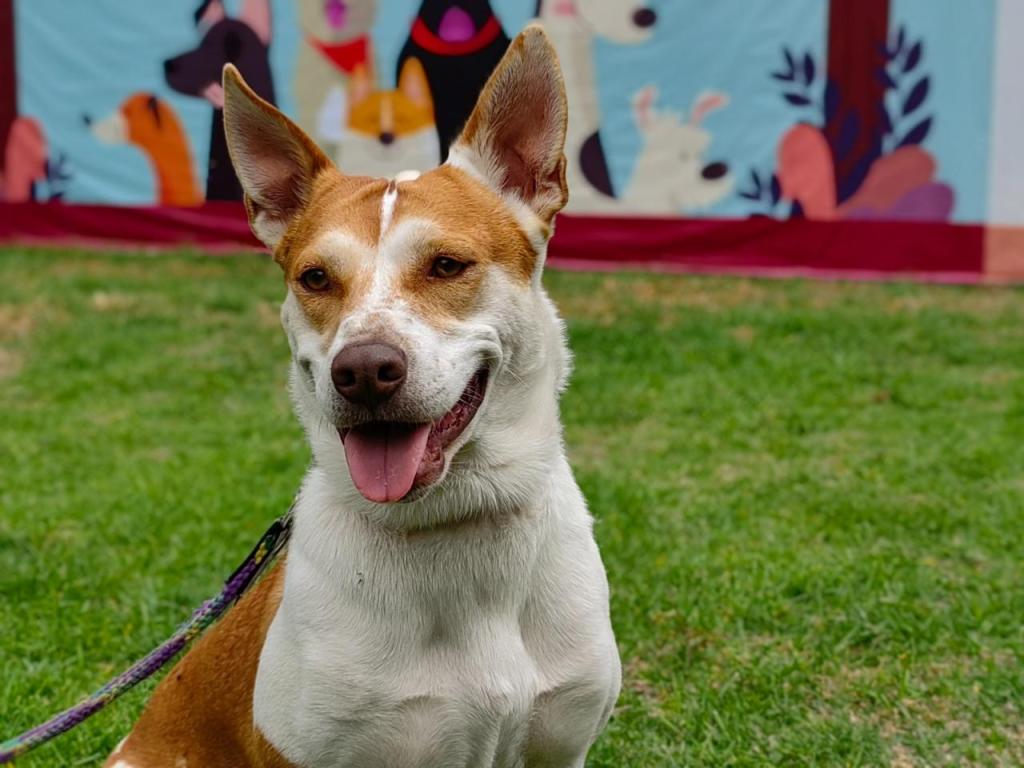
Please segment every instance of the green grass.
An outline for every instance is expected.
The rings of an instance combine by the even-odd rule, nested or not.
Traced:
[[[736,279],[550,274],[547,283],[569,320],[577,368],[563,407],[573,464],[597,519],[596,532],[612,582],[613,615],[625,669],[624,689],[615,717],[591,755],[590,766],[1022,765],[1024,757],[1024,293],[1007,289],[748,281]],[[6,250],[0,260],[0,736],[29,726],[86,693],[165,637],[232,569],[271,519],[285,508],[303,473],[308,454],[284,392],[287,349],[275,315],[282,288],[277,268],[266,259],[74,255]],[[147,685],[23,764],[29,766],[93,765],[124,735],[152,688]]]

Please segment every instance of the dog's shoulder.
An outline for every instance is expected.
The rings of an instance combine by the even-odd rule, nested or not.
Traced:
[[[107,768],[266,768],[290,768],[290,764],[280,757],[253,725],[252,710],[253,688],[261,651],[267,631],[280,603],[284,585],[285,565],[280,561],[172,670],[157,688],[144,713],[129,736],[107,761]]]

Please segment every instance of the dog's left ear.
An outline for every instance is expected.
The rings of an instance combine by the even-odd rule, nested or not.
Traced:
[[[539,25],[533,24],[526,27],[512,43],[487,82],[461,135],[451,149],[451,158],[454,165],[468,164],[497,190],[514,195],[529,206],[545,224],[550,224],[555,215],[568,201],[564,151],[567,123],[567,104],[564,84],[556,53],[547,36]]]
[[[224,106],[224,127],[230,156],[245,195],[245,203],[253,233],[273,251],[281,240],[291,223],[309,201],[316,176],[323,170],[332,166],[331,162],[308,136],[281,112],[253,92],[233,65],[227,64],[223,76]]]

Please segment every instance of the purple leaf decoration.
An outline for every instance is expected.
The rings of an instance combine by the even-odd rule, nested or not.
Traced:
[[[920,62],[923,52],[923,41],[919,41],[910,48],[903,66],[903,72],[908,73],[915,69]]]
[[[785,93],[784,97],[786,101],[795,106],[807,106],[811,104],[811,100],[805,95],[797,93]]]
[[[793,54],[788,48],[784,47],[783,50],[783,54],[789,71],[795,73],[796,69],[796,62]]]
[[[754,192],[750,191],[740,191],[739,193],[740,197],[747,200],[756,202],[760,200],[760,195]]]
[[[893,131],[893,125],[887,109],[884,104],[879,104],[878,111],[880,129],[881,129],[883,135],[890,135]]]
[[[905,25],[900,25],[897,32],[896,43],[896,53],[898,54],[902,49],[906,41],[906,29]]]
[[[771,77],[778,81],[785,82],[792,82],[794,78],[793,74],[789,73],[781,72],[771,72]]]
[[[912,145],[918,145],[924,142],[928,136],[932,127],[933,122],[933,118],[929,117],[920,122],[905,135],[898,145],[900,147]]]
[[[912,88],[903,103],[902,110],[903,116],[908,116],[921,106],[927,97],[930,89],[930,78],[925,76]]]
[[[814,61],[810,53],[806,53],[804,57],[803,64],[804,80],[806,85],[810,86],[814,82],[816,70]]]
[[[876,76],[879,82],[887,89],[895,89],[898,87],[896,82],[889,74],[886,68],[881,68],[876,71]]]
[[[845,160],[855,143],[859,132],[860,122],[857,113],[851,110],[847,112],[842,122],[836,144],[836,152],[837,158],[840,162]]]
[[[826,85],[824,93],[824,108],[825,122],[830,123],[835,117],[838,111],[840,100],[840,95],[838,85],[830,78]]]
[[[756,199],[759,199],[762,193],[763,187],[760,177],[756,170],[752,169],[751,172],[751,179],[753,183],[753,187],[756,193]]]
[[[771,191],[771,202],[773,206],[778,204],[782,196],[781,184],[776,174],[772,174],[770,187]]]

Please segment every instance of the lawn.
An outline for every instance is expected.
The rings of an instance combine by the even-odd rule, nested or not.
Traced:
[[[1002,289],[754,281],[717,278],[550,273],[546,282],[568,320],[577,367],[563,405],[568,444],[579,481],[590,501],[612,588],[612,610],[624,665],[624,690],[613,721],[591,754],[590,766],[1020,766],[1024,760],[1024,292]],[[283,285],[268,258],[72,254],[13,250],[0,253],[0,736],[28,727],[88,692],[160,641],[231,571],[272,518],[287,506],[309,456],[285,395],[286,344],[275,316]],[[152,688],[146,685],[21,766],[93,766],[124,735]]]

